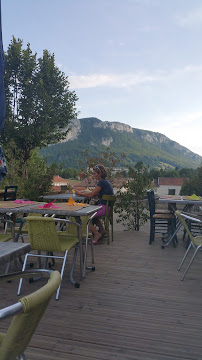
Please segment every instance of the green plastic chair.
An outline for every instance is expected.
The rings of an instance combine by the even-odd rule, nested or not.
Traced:
[[[10,240],[15,241],[15,231],[14,224],[12,220],[9,220],[5,218],[0,218],[0,222],[6,224],[6,226],[3,233],[0,234],[0,242],[6,242]],[[8,273],[10,265],[10,261],[8,264],[7,262],[5,273],[6,274]],[[17,266],[17,262],[15,259],[15,266]],[[18,259],[21,261],[21,258]],[[9,226],[9,227],[7,226],[8,224]]]
[[[0,236],[0,242],[6,242],[10,240],[16,241],[15,240],[15,233],[14,224],[12,220],[9,220],[4,218],[0,218],[0,222],[5,224],[9,225],[10,228],[8,232],[8,228],[7,226],[4,230],[4,233],[1,233]]]
[[[22,241],[24,244],[24,239],[23,235],[26,236],[28,236],[28,227],[26,221],[26,217],[17,219],[19,221],[15,221],[17,222],[21,225],[19,226],[15,226],[15,232],[18,233],[19,229],[20,228],[21,228],[20,231],[19,238],[20,236]],[[42,214],[34,213],[30,213],[26,216],[37,216],[42,217]]]
[[[19,302],[4,309],[0,310],[0,319],[15,315],[6,333],[0,333],[0,360],[11,360],[22,359],[26,360],[24,353],[34,333],[36,328],[46,309],[52,296],[56,291],[61,282],[61,277],[59,271],[43,271],[43,274],[48,273],[50,277],[47,284],[38,290],[20,299]],[[29,277],[39,273],[38,272],[32,272],[9,274],[0,277],[0,281],[6,281],[15,279],[21,277]]]
[[[45,254],[38,253],[38,254],[26,253],[22,271],[25,271],[28,257],[46,258],[59,259],[63,259],[62,267],[61,272],[61,280],[62,280],[66,262],[68,253],[72,248],[75,248],[73,260],[71,269],[70,274],[70,279],[71,283],[75,285],[75,287],[80,287],[79,283],[74,281],[73,277],[73,273],[77,255],[79,242],[79,237],[80,225],[76,223],[73,223],[78,229],[78,235],[74,235],[70,236],[58,233],[56,228],[55,223],[72,223],[70,220],[62,219],[55,219],[51,217],[28,216],[26,220],[28,228],[29,240],[32,250],[36,250],[41,252],[45,252]],[[54,253],[57,252],[62,252],[65,254],[62,256],[50,255],[50,253]],[[20,294],[22,282],[23,279],[20,279],[18,290],[18,295]],[[56,295],[56,301],[59,297],[60,287],[59,285]]]
[[[189,252],[192,247],[194,248],[194,253],[182,277],[181,276],[181,281],[183,281],[189,269],[193,262],[193,261],[197,254],[199,250],[202,250],[202,235],[198,236],[194,236],[189,228],[187,223],[186,221],[190,220],[198,224],[198,226],[202,227],[202,221],[193,215],[191,214],[188,215],[179,211],[176,211],[175,214],[176,214],[183,225],[185,230],[187,233],[190,239],[190,242],[188,247],[178,268],[178,272],[180,270]]]
[[[80,217],[81,221],[81,229],[82,243],[84,247],[83,258],[83,277],[85,278],[86,273],[86,269],[88,270],[95,271],[95,266],[93,246],[92,235],[90,231],[89,230],[89,224],[92,220],[96,213],[95,213],[89,217],[86,216]],[[65,231],[58,231],[58,232],[61,236],[65,235],[66,236],[77,236],[77,230],[73,224],[71,223],[67,223],[66,226]],[[90,242],[91,250],[92,266],[87,266],[88,242],[89,244]],[[73,222],[75,218],[71,217],[68,219]]]
[[[110,235],[109,226],[111,226],[111,238],[113,243],[113,208],[116,200],[116,196],[112,195],[103,195],[102,198],[104,200],[106,200],[106,212],[104,217],[101,218],[104,218],[106,233],[107,231],[107,240],[108,246],[110,243]],[[110,211],[108,211],[108,207],[110,206]]]

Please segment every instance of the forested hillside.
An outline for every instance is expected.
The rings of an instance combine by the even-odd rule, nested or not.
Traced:
[[[134,165],[137,161],[141,161],[145,164],[151,167],[185,167],[196,168],[202,164],[202,157],[192,152],[186,148],[171,140],[164,135],[159,133],[133,128],[127,125],[114,122],[103,122],[96,118],[75,119],[71,124],[71,129],[67,137],[66,141],[44,148],[40,152],[44,157],[48,157],[48,164],[53,162],[62,163],[64,167],[79,168],[78,159],[82,157],[82,151],[87,149],[91,157],[96,156],[98,152],[104,151],[108,145],[111,151],[115,152],[119,157],[123,152],[126,154],[125,165]]]

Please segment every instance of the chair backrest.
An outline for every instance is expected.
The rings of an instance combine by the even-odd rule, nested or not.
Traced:
[[[104,200],[106,200],[106,212],[105,216],[111,218],[109,217],[113,217],[113,208],[116,200],[116,196],[114,195],[103,195],[102,198]],[[108,207],[110,207],[110,211],[108,214]]]
[[[18,190],[18,186],[5,186],[4,195],[4,201],[12,201],[16,200],[17,190]]]
[[[152,217],[155,213],[155,198],[154,191],[155,190],[151,189],[147,191],[147,196],[149,205],[150,217]]]
[[[191,241],[194,242],[194,237],[190,230],[188,225],[186,221],[186,219],[189,220],[195,221],[201,223],[201,221],[192,217],[182,213],[178,210],[174,213],[178,216],[178,217],[183,225]]]
[[[23,226],[21,230],[21,233],[25,234],[28,233],[28,227],[25,217],[24,219],[20,218],[19,217],[19,222],[23,222],[22,221],[24,222]],[[42,217],[42,214],[38,213],[29,213],[28,216],[37,216]],[[17,228],[16,229],[17,231]]]
[[[43,315],[50,300],[52,296],[57,289],[61,282],[60,272],[56,271],[51,273],[50,278],[47,284],[40,289],[29,295],[24,297],[20,301],[23,307],[23,312],[19,314],[15,315],[9,327],[7,332],[4,336],[3,340],[0,344],[0,360],[15,360],[24,352],[27,347],[38,324]]]
[[[47,251],[51,252],[62,251],[56,228],[54,218],[50,217],[28,216],[26,219],[28,231],[29,239],[29,241],[31,245],[32,250]]]

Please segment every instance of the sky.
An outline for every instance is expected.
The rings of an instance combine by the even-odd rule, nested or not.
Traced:
[[[77,103],[78,118],[95,117],[103,121],[118,122],[130,125],[132,127],[161,133],[192,151],[202,156],[202,0],[21,0],[2,0],[2,30],[4,51],[6,51],[13,35],[23,40],[24,46],[29,42],[33,52],[40,57],[45,49],[55,54],[56,65],[67,75],[70,83],[70,89],[75,91],[79,99]]]

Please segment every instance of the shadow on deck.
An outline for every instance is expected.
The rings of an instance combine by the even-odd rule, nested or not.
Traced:
[[[78,290],[69,283],[69,269],[66,270],[61,290],[59,301],[52,300],[31,341],[26,353],[28,360],[54,360],[58,359],[73,360],[114,360],[155,360],[202,359],[202,344],[201,340],[202,326],[200,311],[202,300],[202,278],[200,253],[184,281],[180,281],[180,273],[176,270],[185,250],[181,238],[176,249],[170,245],[167,249],[161,250],[161,240],[157,238],[153,245],[148,244],[149,238],[148,227],[138,232],[128,231],[115,231],[115,242],[109,246],[105,243],[95,246],[96,272],[87,272],[86,277]],[[10,283],[1,283],[1,308],[16,301],[17,282]],[[44,280],[30,285],[27,281],[23,285],[23,294],[33,291],[42,284]],[[1,329],[6,329],[7,323],[1,321]],[[77,265],[75,278],[79,276],[79,269]]]

